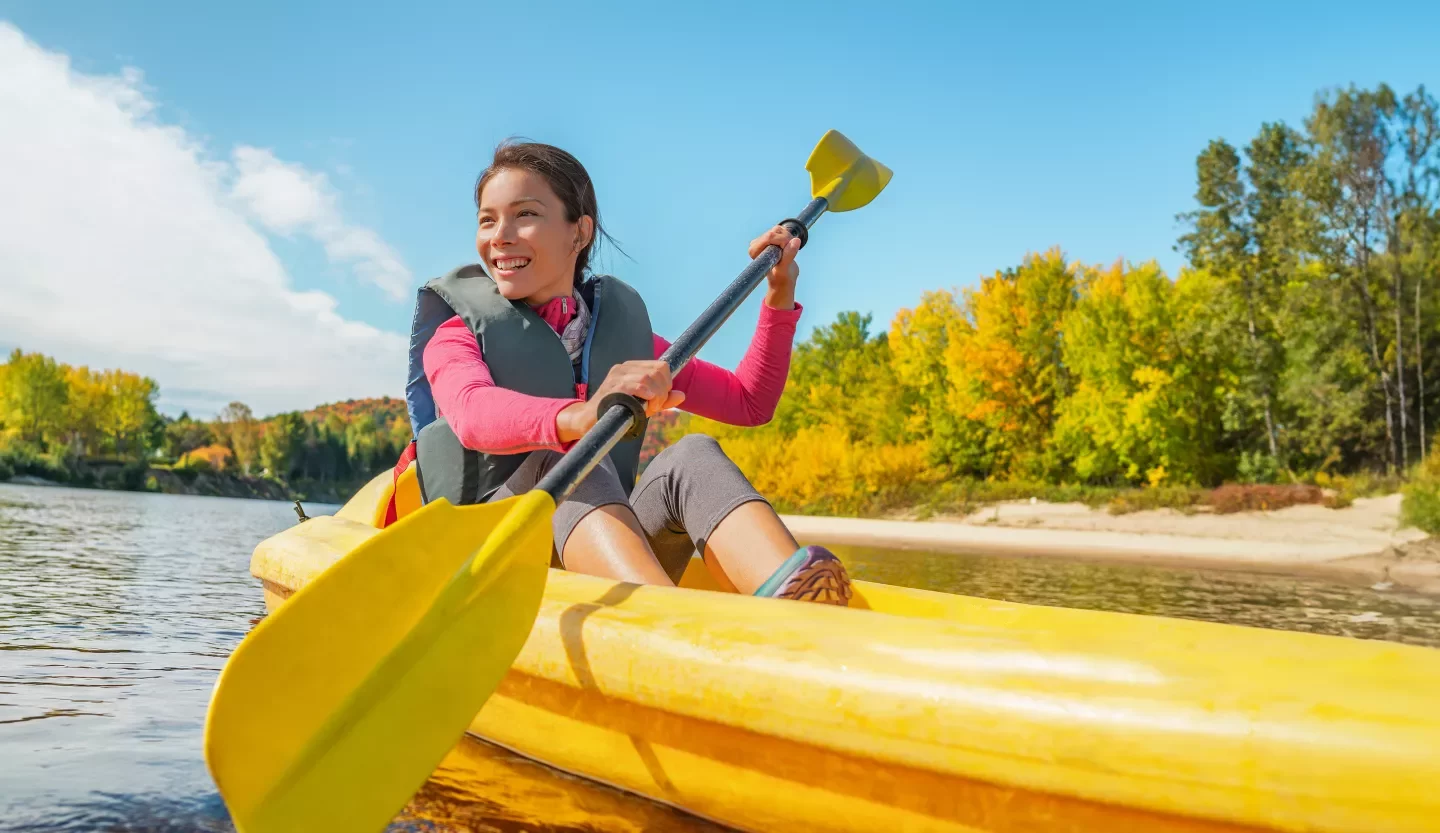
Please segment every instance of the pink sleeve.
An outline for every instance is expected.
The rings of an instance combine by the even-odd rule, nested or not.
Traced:
[[[560,443],[555,419],[560,410],[578,400],[534,397],[497,386],[483,360],[477,340],[460,317],[456,316],[439,326],[423,352],[423,363],[439,415],[444,416],[465,448],[495,454],[513,454],[545,449],[564,451],[573,443]]]
[[[773,416],[787,380],[793,340],[802,308],[798,302],[793,310],[778,310],[763,303],[754,336],[746,353],[733,373],[718,365],[694,357],[675,378],[672,387],[687,393],[681,409],[717,421],[740,426],[755,426],[767,423]],[[654,347],[657,359],[669,346],[668,341],[655,334]]]

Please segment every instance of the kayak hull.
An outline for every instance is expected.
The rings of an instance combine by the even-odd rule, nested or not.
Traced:
[[[472,734],[552,766],[740,829],[1021,831],[1433,830],[1440,806],[1432,786],[1440,776],[1440,650],[1173,619],[1021,605],[859,582],[852,610],[716,592],[697,560],[680,588],[641,587],[552,569],[536,625],[511,671],[469,727]],[[377,530],[349,505],[334,517],[320,516],[261,542],[251,562],[271,608]]]

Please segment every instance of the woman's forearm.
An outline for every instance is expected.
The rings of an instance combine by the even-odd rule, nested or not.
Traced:
[[[673,388],[687,393],[682,409],[710,419],[735,425],[752,426],[764,424],[772,418],[786,383],[796,326],[803,308],[793,303],[789,309],[772,305],[767,301],[762,307],[754,336],[744,356],[734,372],[715,364],[697,358],[690,361],[675,378]],[[669,342],[658,335],[654,337],[657,359],[669,346]]]

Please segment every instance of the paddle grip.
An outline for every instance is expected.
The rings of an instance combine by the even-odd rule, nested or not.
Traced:
[[[680,334],[660,358],[670,366],[672,376],[677,374],[764,279],[766,274],[779,262],[782,252],[780,247],[772,244],[766,247],[684,332]],[[808,239],[808,230],[826,210],[828,203],[824,198],[815,198],[799,214],[781,223],[802,238],[802,247]],[[803,231],[797,232],[793,226],[797,226]]]
[[[632,417],[632,423],[627,432],[623,435],[622,439],[632,439],[642,437],[646,429],[648,420],[645,408],[645,403],[633,395],[617,391],[608,394],[599,401],[597,412],[602,415],[608,412],[613,406],[621,406],[628,410]]]
[[[796,218],[788,218],[779,224],[784,227],[794,236],[800,238],[802,250],[808,242],[808,227],[800,220]]]

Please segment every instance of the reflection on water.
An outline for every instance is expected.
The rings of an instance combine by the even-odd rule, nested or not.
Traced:
[[[232,830],[202,761],[200,734],[210,690],[226,656],[264,609],[246,569],[254,540],[294,523],[294,514],[282,503],[0,485],[0,828],[18,830]]]
[[[225,658],[263,610],[261,595],[247,568],[254,543],[296,522],[288,503],[29,487],[0,484],[0,831],[232,831],[232,826],[204,767],[200,735],[210,692]],[[847,549],[840,552],[858,576],[884,582],[1018,601],[1217,620],[1440,646],[1440,607],[1434,599],[1291,579],[1061,562]],[[572,831],[709,830],[716,828],[681,812],[564,775],[484,743],[470,741],[456,748],[391,831],[563,830]],[[311,505],[312,515],[334,508]]]
[[[1091,563],[1039,558],[1006,558],[836,547],[835,551],[856,577],[886,583],[1023,603],[1175,617],[1440,647],[1440,598],[1405,592],[1378,592],[1365,588],[1290,577]]]
[[[537,830],[594,833],[639,833],[643,831],[720,831],[726,829],[663,805],[638,799],[617,790],[564,774],[490,744],[468,738],[447,756],[430,780],[391,828],[391,833],[406,831]]]

